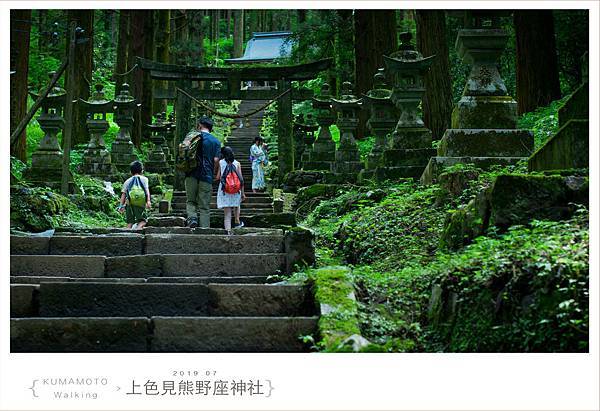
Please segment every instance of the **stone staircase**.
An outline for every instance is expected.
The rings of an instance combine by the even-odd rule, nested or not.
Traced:
[[[275,224],[295,225],[295,219],[293,214],[286,214],[274,203],[271,195],[267,193],[252,193],[252,174],[251,163],[249,159],[251,146],[254,142],[254,138],[260,134],[260,129],[264,115],[263,110],[250,117],[236,120],[236,127],[232,131],[225,144],[233,149],[236,158],[240,163],[244,180],[245,191],[247,198],[241,205],[241,218],[247,226],[269,226],[268,221],[273,220]],[[175,191],[172,198],[169,213],[163,213],[162,217],[170,217],[162,220],[163,224],[157,220],[150,220],[149,225],[183,225],[183,220],[171,218],[186,217],[186,198],[185,191]],[[223,211],[217,208],[216,197],[218,182],[214,182],[213,195],[211,199],[211,227],[219,227],[223,225]],[[255,101],[241,101],[239,108],[239,113],[248,113],[264,105],[267,101],[257,100]],[[272,216],[275,212],[278,216]]]
[[[299,352],[307,350],[299,337],[316,333],[318,314],[311,291],[305,287],[285,284],[266,284],[267,276],[289,272],[296,254],[286,231],[271,229],[241,229],[229,237],[222,229],[203,229],[147,227],[141,230],[103,229],[104,234],[76,232],[57,232],[52,238],[27,235],[12,235],[10,269],[11,293],[11,352]]]

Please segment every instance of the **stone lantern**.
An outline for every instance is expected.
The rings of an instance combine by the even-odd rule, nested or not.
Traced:
[[[315,138],[314,134],[318,128],[311,113],[307,113],[306,119],[303,114],[299,114],[294,124],[294,133],[295,139],[294,143],[295,153],[295,158],[298,163],[294,168],[300,169],[303,163],[309,159],[309,153]]]
[[[329,128],[335,122],[335,117],[332,111],[331,102],[330,86],[325,82],[321,88],[319,95],[312,98],[312,105],[317,111],[316,121],[320,129],[317,137],[313,144],[312,148],[309,152],[309,161],[303,163],[303,169],[308,170],[314,170],[333,171],[334,167],[336,148],[336,144],[333,140]]]
[[[361,171],[360,180],[372,178],[376,168],[382,165],[383,154],[384,150],[387,145],[387,135],[393,130],[396,123],[396,108],[391,98],[392,93],[391,88],[386,83],[384,69],[380,68],[374,77],[373,89],[363,96],[363,108],[368,109],[370,114],[367,125],[376,138],[372,149],[367,158],[365,170]]]
[[[107,177],[114,173],[115,169],[111,161],[111,156],[107,149],[106,149],[103,136],[109,128],[109,124],[106,118],[107,113],[112,111],[114,103],[106,98],[104,92],[102,84],[97,84],[93,93],[89,100],[86,101],[79,98],[79,105],[89,114],[86,122],[90,135],[90,140],[83,154],[81,170],[85,174],[102,177]]]
[[[169,145],[171,134],[171,129],[173,125],[167,118],[166,112],[162,112],[160,115],[163,122],[165,126],[164,139],[162,144],[162,148],[165,155],[166,161],[171,165],[173,161],[173,154],[172,150]]]
[[[432,134],[430,130],[426,128],[420,116],[419,109],[423,95],[425,91],[424,78],[434,60],[435,56],[423,57],[421,53],[417,51],[411,43],[412,37],[411,32],[400,33],[401,44],[398,51],[389,56],[384,56],[385,70],[386,76],[393,86],[391,100],[399,110],[400,116],[393,132],[390,136],[387,149],[383,153],[382,167],[377,168],[377,179],[414,178],[419,178],[429,159],[436,152],[431,148]]]
[[[124,83],[114,101],[114,121],[119,127],[119,131],[111,148],[111,158],[113,163],[119,171],[129,171],[130,163],[137,159],[134,153],[134,147],[131,138],[131,131],[134,121],[134,111],[139,106],[134,97],[129,94],[129,85]]]
[[[437,149],[437,156],[431,158],[428,165],[421,178],[421,182],[427,184],[435,182],[443,169],[458,163],[472,164],[481,169],[487,169],[494,165],[510,165],[526,159],[533,153],[533,136],[530,131],[516,129],[517,113],[517,105],[508,92],[498,70],[497,65],[507,43],[508,35],[499,25],[499,17],[507,12],[491,10],[465,11],[466,28],[459,30],[456,41],[457,54],[467,63],[471,65],[471,70],[465,85],[462,96],[452,112],[451,128],[446,130]]]
[[[175,113],[173,110],[169,115],[166,123],[168,126],[166,132],[166,136],[167,144],[169,148],[170,152],[170,158],[172,163],[174,164],[177,147],[175,140],[176,140],[175,136],[176,124]]]
[[[57,136],[60,131],[64,129],[65,124],[63,113],[66,101],[66,91],[57,85],[50,92],[43,100],[41,105],[42,111],[37,120],[41,128],[45,133],[37,148],[32,155],[31,168],[26,171],[26,175],[28,179],[34,182],[42,182],[60,185],[62,173],[62,165],[63,153],[59,144]],[[38,93],[30,92],[29,94],[35,99],[40,98]],[[49,76],[51,79],[55,73],[50,71]]]
[[[360,153],[354,137],[359,122],[358,113],[361,108],[362,100],[353,95],[352,85],[349,81],[342,84],[341,95],[339,99],[332,99],[333,106],[338,115],[337,124],[340,131],[340,144],[336,153],[336,157],[335,170],[336,174],[342,174],[351,176],[355,179],[360,171],[363,167],[360,157]]]
[[[168,174],[171,170],[163,150],[163,146],[165,139],[165,134],[167,127],[161,112],[157,115],[154,123],[147,126],[150,130],[150,139],[154,146],[148,157],[148,161],[146,162],[145,167],[148,172]]]

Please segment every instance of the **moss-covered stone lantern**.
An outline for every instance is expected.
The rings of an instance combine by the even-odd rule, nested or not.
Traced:
[[[139,105],[136,101],[134,97],[129,94],[129,84],[125,83],[121,87],[120,91],[114,100],[114,121],[119,127],[119,131],[111,147],[111,156],[112,162],[119,171],[129,171],[129,167],[131,162],[137,159],[134,153],[134,147],[131,138],[131,131],[134,121],[134,112]]]
[[[63,113],[66,101],[66,91],[57,85],[50,92],[42,102],[41,109],[41,113],[37,120],[44,134],[36,149],[32,154],[31,167],[24,173],[31,182],[46,182],[60,186],[62,171],[62,163],[63,153],[58,141],[58,133],[64,129],[65,123]],[[35,99],[39,98],[40,93],[28,92]],[[52,78],[56,72],[50,72],[48,77]]]
[[[109,124],[107,120],[107,114],[113,110],[113,101],[107,99],[104,93],[103,84],[95,84],[95,90],[89,100],[78,99],[83,110],[88,113],[86,122],[90,135],[90,140],[83,154],[81,169],[84,174],[101,177],[107,177],[111,175],[116,171],[111,160],[111,155],[106,148],[104,140],[104,135],[109,128]]]
[[[167,127],[164,120],[163,113],[158,113],[155,118],[155,122],[147,126],[150,131],[150,141],[154,144],[153,148],[148,157],[148,161],[146,162],[145,167],[148,172],[156,173],[169,174],[171,170],[164,152],[163,149],[163,145],[165,141],[165,135]]]
[[[391,132],[396,124],[397,118],[396,114],[397,110],[391,98],[392,93],[391,88],[386,83],[384,69],[380,68],[374,76],[373,89],[369,91],[363,97],[363,108],[369,110],[370,115],[366,125],[376,137],[371,152],[367,155],[366,168],[360,172],[359,180],[370,179],[374,176],[376,168],[382,165],[383,152],[387,145],[387,137]]]
[[[314,170],[333,171],[334,167],[336,148],[336,143],[334,142],[329,128],[335,122],[335,116],[332,110],[330,88],[329,84],[325,83],[321,86],[320,94],[312,98],[312,107],[317,110],[316,121],[319,127],[318,135],[309,153],[308,161],[303,162],[303,170]]]
[[[364,167],[360,157],[360,153],[354,137],[359,122],[358,113],[361,108],[362,100],[353,94],[352,85],[349,81],[342,84],[341,94],[339,99],[332,99],[333,106],[338,115],[337,124],[340,131],[340,143],[336,153],[335,173],[340,174],[347,175],[349,180],[356,180],[358,174]]]

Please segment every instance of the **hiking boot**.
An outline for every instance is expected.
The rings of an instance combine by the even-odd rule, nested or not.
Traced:
[[[240,221],[240,223],[235,225],[234,226],[233,228],[235,229],[244,227],[245,226],[243,221]]]
[[[198,226],[198,222],[197,218],[189,218],[187,223],[187,227],[190,228],[196,228]]]

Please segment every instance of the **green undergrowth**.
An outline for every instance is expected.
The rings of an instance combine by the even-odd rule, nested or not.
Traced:
[[[525,226],[514,226],[500,235],[493,228],[469,246],[453,252],[440,248],[440,239],[448,213],[463,207],[480,191],[490,185],[499,174],[525,171],[522,164],[483,172],[470,166],[457,166],[447,170],[450,178],[438,185],[422,186],[406,181],[362,187],[349,185],[320,190],[320,201],[302,223],[316,232],[317,265],[321,267],[344,264],[352,269],[350,276],[355,287],[360,334],[372,343],[363,351],[406,352],[424,351],[475,352],[586,351],[588,347],[588,235],[587,210],[581,208],[573,218],[564,222],[534,221]]]

